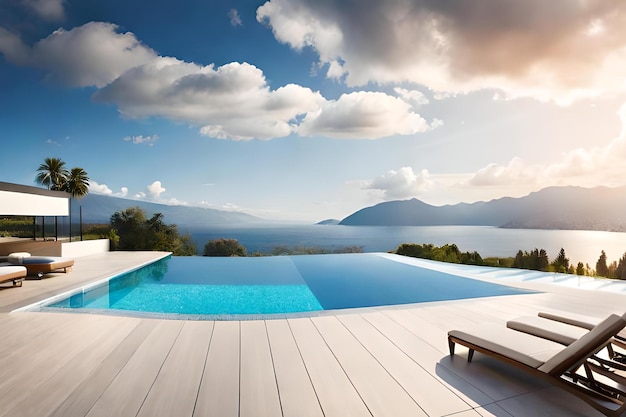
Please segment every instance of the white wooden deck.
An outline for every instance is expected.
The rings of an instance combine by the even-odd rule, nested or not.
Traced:
[[[470,365],[465,360],[466,352],[460,345],[453,360],[448,356],[447,331],[474,323],[489,322],[503,323],[519,315],[534,315],[539,310],[560,310],[599,315],[626,309],[626,297],[616,294],[577,290],[546,285],[540,288],[551,292],[359,310],[318,317],[247,321],[180,321],[64,313],[7,312],[13,309],[74,285],[117,273],[160,256],[154,253],[110,254],[78,259],[74,271],[39,281],[26,281],[23,288],[0,289],[0,416],[23,417],[49,416],[62,417],[87,416],[247,417],[452,416],[600,416],[577,398],[478,353]]]

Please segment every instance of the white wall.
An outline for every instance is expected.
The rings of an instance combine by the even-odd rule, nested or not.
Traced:
[[[62,245],[62,256],[65,257],[73,258],[109,252],[110,247],[110,243],[108,239],[100,239],[96,240],[92,240],[72,242],[64,242]]]
[[[64,198],[2,190],[0,190],[0,214],[5,215],[32,216],[69,216],[69,198]]]

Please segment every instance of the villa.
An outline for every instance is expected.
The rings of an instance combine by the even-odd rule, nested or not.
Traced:
[[[586,314],[601,317],[613,313],[624,314],[626,292],[584,288],[577,285],[556,285],[530,271],[496,273],[489,269],[410,260],[421,267],[528,290],[523,294],[328,311],[307,315],[255,318],[248,320],[173,320],[145,315],[122,316],[78,313],[26,311],[22,309],[51,297],[144,266],[169,255],[161,252],[109,252],[107,242],[31,242],[21,245],[46,245],[60,256],[70,256],[77,260],[71,273],[52,273],[43,280],[26,280],[21,288],[0,289],[0,373],[0,416],[21,417],[127,416],[228,417],[323,416],[327,417],[474,416],[578,416],[593,417],[602,415],[574,396],[478,352],[471,363],[466,362],[467,350],[459,346],[453,358],[448,353],[447,331],[480,323],[502,324],[514,317],[536,315],[538,311]],[[7,209],[7,200],[0,194],[0,212]],[[18,191],[6,189],[0,184],[0,193]]]

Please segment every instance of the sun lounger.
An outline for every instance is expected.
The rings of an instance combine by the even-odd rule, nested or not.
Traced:
[[[549,320],[538,316],[524,316],[508,321],[506,324],[508,328],[556,342],[565,345],[569,345],[579,339],[584,335],[589,332],[590,329],[575,326],[558,321]]]
[[[604,383],[598,380],[589,365],[588,359],[605,347],[617,333],[626,326],[625,317],[612,315],[566,347],[559,343],[514,330],[502,325],[491,325],[479,326],[466,331],[453,330],[448,333],[450,355],[454,356],[455,344],[459,344],[469,348],[468,361],[472,360],[475,350],[512,365],[533,375],[556,385],[580,398],[607,416],[619,416],[626,411],[624,400],[626,393],[622,387]],[[577,372],[582,368],[585,374]]]
[[[27,271],[25,267],[19,266],[0,266],[0,283],[12,282],[14,286],[22,286],[22,282],[27,275]]]
[[[70,258],[43,256],[32,256],[28,253],[13,253],[8,256],[8,263],[25,267],[28,275],[36,275],[40,277],[44,274],[63,270],[63,272],[68,272],[74,264],[74,260]]]
[[[547,319],[567,324],[585,329],[590,330],[604,319],[600,317],[593,317],[572,313],[561,313],[539,312],[537,316]],[[626,329],[618,333],[615,337],[617,344],[626,350]]]

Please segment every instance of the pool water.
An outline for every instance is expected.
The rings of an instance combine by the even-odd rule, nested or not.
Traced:
[[[295,313],[461,299],[527,293],[528,291],[458,276],[396,261],[389,255],[369,253],[363,254],[314,255],[266,257],[224,258],[196,257],[169,257],[135,271],[112,278],[104,284],[46,306],[53,308],[66,308],[105,311],[109,310],[192,315],[238,315]]]

